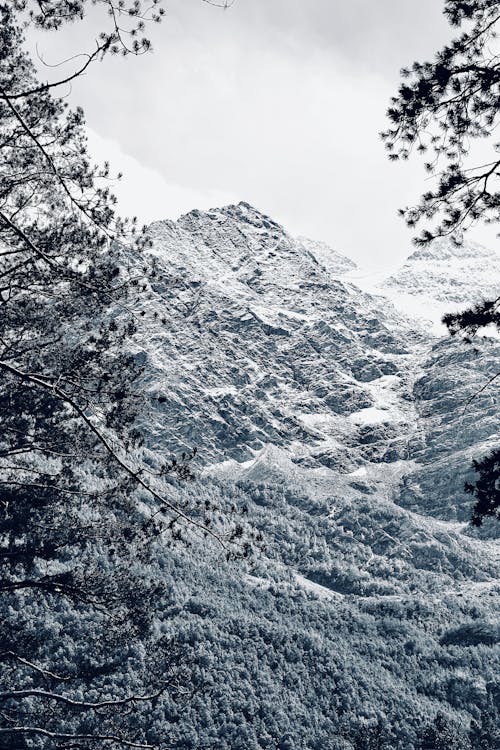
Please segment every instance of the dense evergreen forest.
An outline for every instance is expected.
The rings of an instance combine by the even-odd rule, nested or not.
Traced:
[[[495,438],[499,403],[479,385],[498,376],[500,353],[497,340],[474,338],[483,327],[498,326],[497,299],[445,318],[453,337],[434,337],[379,296],[368,295],[340,277],[355,265],[328,250],[330,270],[313,242],[293,238],[276,222],[244,203],[142,228],[117,215],[109,165],[95,166],[87,145],[84,112],[68,108],[60,87],[83,74],[96,76],[107,55],[138,55],[149,52],[148,25],[163,20],[162,3],[126,0],[0,0],[0,747],[11,750],[107,749],[320,750],[498,750],[500,743],[498,664],[498,448]],[[498,93],[497,57],[475,66],[491,40],[499,2],[446,0],[444,7],[452,26],[471,25],[434,63],[411,68],[391,109],[387,142],[405,158],[432,117],[457,131],[452,143],[430,142],[451,161],[438,190],[406,215],[410,224],[442,217],[425,242],[467,229],[468,219],[498,220],[498,194],[486,186],[497,175],[498,161],[486,176],[461,167],[467,136],[485,136],[493,129]],[[92,8],[103,22],[98,42],[69,77],[42,81],[23,41],[31,29],[62,35]]]

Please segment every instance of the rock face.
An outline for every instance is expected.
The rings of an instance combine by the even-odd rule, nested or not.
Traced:
[[[307,457],[318,465],[353,465],[347,457],[358,430],[367,431],[371,423],[393,422],[395,416],[388,411],[407,376],[405,366],[413,346],[424,340],[397,311],[333,276],[313,252],[317,243],[292,238],[277,224],[244,203],[205,213],[195,211],[176,221],[155,222],[149,230],[157,271],[150,292],[150,308],[160,319],[167,315],[164,326],[151,326],[147,346],[150,396],[163,399],[150,430],[154,445],[198,445],[205,464],[224,459],[247,460],[268,445],[286,447],[296,459]],[[337,271],[351,268],[352,264],[337,253],[333,261]],[[322,256],[326,255],[325,245],[320,245]]]
[[[478,301],[482,298],[495,299],[500,291],[500,255],[476,243],[467,242],[459,246],[454,245],[449,239],[440,238],[433,241],[429,246],[416,250],[407,260],[400,270],[386,280],[383,286],[430,300],[465,305]]]
[[[493,375],[499,359],[500,350],[496,342],[482,339],[474,349],[443,337],[441,341],[380,296],[371,296],[340,277],[354,268],[353,262],[319,242],[291,237],[281,226],[246,203],[205,212],[193,211],[177,221],[158,221],[149,228],[155,267],[148,303],[149,334],[143,343],[147,358],[145,387],[153,403],[148,428],[150,448],[177,452],[197,445],[201,462],[213,472],[220,470],[236,478],[260,470],[266,477],[273,449],[280,449],[292,466],[324,473],[324,482],[361,485],[369,492],[390,491],[396,503],[444,520],[466,520],[470,511],[462,484],[470,475],[470,458],[500,442],[496,423],[497,391],[488,388],[464,410],[467,400]],[[447,305],[461,296],[477,297],[481,270],[471,282],[471,267],[498,261],[495,255],[479,247],[456,248],[439,241],[428,250],[415,251],[399,273],[387,280],[388,287],[430,295]],[[453,273],[444,272],[451,261]]]
[[[183,602],[170,616],[187,639],[208,637],[208,651],[215,664],[210,704],[187,710],[177,726],[187,733],[197,724],[212,728],[183,746],[323,748],[350,750],[348,722],[374,722],[379,715],[406,729],[400,747],[411,749],[421,723],[441,710],[465,723],[491,691],[495,674],[493,608],[499,549],[491,539],[474,538],[469,528],[470,499],[462,491],[472,458],[499,444],[497,391],[493,385],[467,403],[500,367],[500,344],[492,339],[479,339],[474,348],[429,332],[429,327],[407,316],[383,296],[366,294],[343,277],[353,269],[352,262],[320,243],[290,236],[281,226],[246,203],[205,212],[193,211],[175,222],[161,220],[149,227],[151,272],[143,326],[137,338],[137,355],[145,365],[143,387],[150,400],[146,446],[153,458],[197,446],[200,455],[197,481],[188,486],[172,486],[175,501],[232,502],[265,537],[267,550],[247,568],[225,569],[218,563],[179,561],[172,578]],[[499,260],[481,248],[456,251],[438,243],[429,252],[417,251],[386,287],[414,297],[424,292],[444,306],[465,298],[473,286],[478,291],[483,278],[471,271]],[[493,294],[494,282],[483,291]]]

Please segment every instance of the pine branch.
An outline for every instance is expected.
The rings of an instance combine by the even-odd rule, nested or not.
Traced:
[[[82,741],[101,741],[111,742],[129,748],[136,748],[140,750],[157,750],[158,746],[145,743],[136,742],[114,735],[66,733],[60,732],[50,731],[41,727],[29,726],[14,726],[6,728],[0,727],[0,735],[25,734],[33,734],[43,736],[57,740]]]
[[[139,471],[133,469],[113,448],[109,440],[92,421],[74,399],[55,384],[50,383],[48,379],[43,376],[23,372],[9,363],[0,360],[0,368],[12,374],[22,381],[30,382],[46,390],[71,407],[83,421],[104,447],[108,454],[121,469],[137,484],[145,490],[164,507],[182,519],[190,525],[201,530],[205,535],[209,535],[221,545],[226,550],[226,545],[219,535],[203,524],[190,517],[177,506],[164,498],[141,478]]]
[[[157,691],[149,695],[131,695],[122,699],[98,701],[98,702],[79,701],[71,699],[53,692],[36,689],[14,690],[0,693],[0,701],[15,700],[19,700],[30,697],[41,698],[57,701],[72,708],[84,710],[96,710],[104,708],[115,708],[139,702],[150,702],[155,700],[165,693],[169,685],[164,685]]]

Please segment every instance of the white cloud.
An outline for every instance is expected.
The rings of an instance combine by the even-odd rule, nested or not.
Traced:
[[[214,190],[199,191],[168,182],[158,171],[143,165],[135,158],[125,153],[119,143],[112,139],[102,137],[90,128],[88,131],[89,151],[96,163],[110,162],[112,174],[122,173],[123,177],[112,184],[112,192],[117,196],[119,212],[124,216],[136,216],[141,224],[148,224],[156,220],[169,218],[174,220],[194,207],[205,209],[235,201],[229,194]]]
[[[82,104],[93,132],[91,148],[99,159],[106,158],[127,176],[118,191],[123,211],[145,219],[172,217],[186,210],[245,200],[277,219],[293,232],[325,240],[363,265],[392,267],[411,251],[411,234],[396,213],[398,208],[414,202],[426,186],[424,171],[418,159],[402,165],[389,164],[377,132],[385,127],[385,107],[398,86],[399,68],[416,57],[429,57],[450,33],[434,0],[386,0],[380,3],[361,0],[339,3],[323,0],[239,0],[225,13],[197,0],[168,0],[166,21],[153,31],[154,54],[135,59],[108,59],[77,80],[68,95],[70,103]],[[52,64],[88,47],[104,19],[95,9],[86,22],[37,41]]]

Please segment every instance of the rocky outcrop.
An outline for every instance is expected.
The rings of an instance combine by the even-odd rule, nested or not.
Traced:
[[[201,463],[213,472],[219,463],[237,479],[252,461],[265,476],[271,448],[279,448],[300,471],[321,473],[326,485],[348,493],[350,488],[386,497],[412,511],[450,521],[466,521],[470,512],[470,501],[463,491],[464,481],[470,477],[470,460],[498,442],[496,390],[488,389],[466,407],[468,400],[491,376],[500,361],[500,347],[484,339],[475,348],[445,338],[439,339],[380,295],[369,295],[341,277],[355,265],[323,243],[290,236],[282,226],[245,203],[204,212],[193,211],[176,221],[158,221],[148,229],[155,269],[148,294],[146,333],[137,341],[145,361],[145,388],[152,403],[147,425],[149,448],[164,454],[197,446]],[[472,266],[480,267],[483,260],[497,262],[495,254],[473,245],[460,249],[442,241],[412,255],[401,271],[387,281],[388,288],[428,294],[447,305],[457,299],[455,276],[464,288],[475,288],[470,276]],[[453,273],[443,271],[451,262]]]

